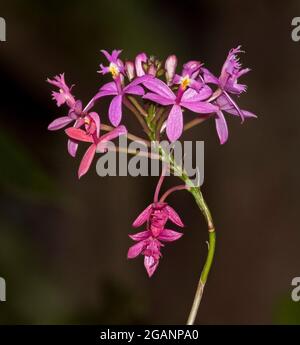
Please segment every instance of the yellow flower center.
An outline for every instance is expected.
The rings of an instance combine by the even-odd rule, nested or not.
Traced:
[[[109,66],[109,70],[113,77],[114,78],[116,78],[119,74],[120,71],[119,70],[118,66],[115,64],[111,62]]]
[[[190,83],[190,79],[189,76],[184,76],[186,77],[182,77],[181,80],[181,86],[184,91],[187,87],[188,87]]]

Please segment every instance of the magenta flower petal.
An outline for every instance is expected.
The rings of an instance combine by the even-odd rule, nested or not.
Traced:
[[[203,73],[203,78],[205,83],[219,84],[219,79],[212,74],[209,70],[205,68],[201,68],[201,69]]]
[[[100,134],[100,125],[101,127],[100,118],[98,114],[99,113],[94,112],[90,112],[92,113],[89,113],[89,115],[92,119],[94,121],[96,128],[96,132],[98,138]]]
[[[177,240],[181,237],[183,236],[183,234],[173,230],[168,229],[164,229],[160,234],[158,237],[159,240],[167,242],[171,242]]]
[[[223,144],[227,141],[228,137],[228,129],[227,125],[226,120],[222,112],[223,111],[218,111],[216,115],[215,121],[216,127],[217,132],[220,140],[220,143]]]
[[[130,86],[125,88],[124,91],[127,94],[140,95],[140,96],[144,95],[144,90],[141,86],[137,85],[138,86]]]
[[[116,63],[118,58],[122,51],[123,50],[114,50],[113,49],[112,54],[110,54],[105,50],[101,50],[101,51],[109,62],[113,62]]]
[[[78,143],[75,141],[71,139],[70,140],[69,138],[67,147],[69,154],[73,157],[75,157],[77,152],[78,147]]]
[[[212,91],[211,88],[206,85],[204,85],[198,92],[195,90],[191,88],[187,89],[184,93],[181,100],[183,101],[192,102],[201,101],[208,98],[212,95]]]
[[[174,104],[174,100],[170,100],[169,98],[166,98],[154,93],[148,93],[143,96],[144,99],[147,99],[159,104],[164,105],[169,105]]]
[[[148,230],[145,231],[136,233],[137,234],[130,234],[129,236],[132,240],[137,241],[141,241],[146,239],[151,236],[151,232]]]
[[[80,164],[78,172],[78,177],[80,178],[85,174],[86,174],[89,169],[95,155],[96,151],[96,144],[92,144],[88,149],[84,155]]]
[[[141,241],[137,243],[130,247],[128,251],[127,256],[128,259],[132,259],[138,256],[143,250],[146,244],[145,241]]]
[[[213,113],[217,111],[218,111],[218,107],[210,103],[206,102],[193,102],[181,101],[180,105],[194,112],[199,113]]]
[[[112,100],[109,107],[109,118],[111,122],[115,127],[118,126],[121,120],[122,114],[122,95],[116,95]]]
[[[99,90],[100,91],[108,91],[112,93],[110,94],[117,94],[118,92],[117,87],[115,82],[113,81],[114,82],[110,82],[103,85]]]
[[[143,81],[143,85],[149,89],[151,91],[165,98],[169,98],[171,100],[175,101],[176,97],[172,90],[162,81],[156,78],[153,78],[144,82]]]
[[[49,124],[48,129],[49,130],[53,131],[58,130],[64,127],[73,121],[74,121],[73,119],[67,116],[63,117],[60,117],[56,119]]]
[[[181,227],[184,227],[184,225],[179,215],[178,214],[171,206],[167,205],[166,207],[169,217],[170,220],[175,224]]]
[[[150,279],[156,270],[158,266],[159,262],[159,260],[156,260],[152,257],[154,256],[146,256],[145,254],[144,261],[144,265],[148,274],[148,275]]]
[[[111,55],[105,50],[101,50],[101,53],[103,53],[107,60],[110,61],[111,59]]]
[[[66,84],[65,80],[64,73],[54,77],[54,79],[52,80],[48,78],[47,82],[59,88],[59,92],[52,91],[52,97],[55,101],[56,99],[57,105],[58,107],[65,103],[71,108],[73,108],[75,104],[75,99],[73,95],[71,93],[72,86],[70,87]]]
[[[66,134],[72,139],[73,139],[85,142],[93,142],[93,138],[89,135],[86,134],[86,132],[78,128],[70,127],[65,130]]]
[[[135,86],[151,80],[155,78],[154,77],[150,75],[143,75],[145,76],[138,77],[134,79],[131,83],[127,85],[124,89],[125,90],[130,87],[133,86]]]
[[[240,110],[243,115],[244,118],[258,118],[256,117],[258,116],[253,113],[249,111],[245,110]],[[233,109],[229,109],[225,110],[225,109],[223,110],[231,114],[236,116],[240,116],[238,112],[235,108],[231,108]]]
[[[181,136],[183,129],[183,118],[182,111],[180,106],[175,104],[171,109],[171,110],[168,117],[167,122],[166,132],[168,137],[171,142],[175,141]]]
[[[141,213],[135,220],[132,225],[134,227],[138,227],[144,224],[147,220],[149,216],[150,211],[152,207],[152,204],[151,204],[144,210]]]
[[[114,139],[122,135],[123,135],[127,134],[127,130],[125,126],[121,125],[120,126],[102,136],[101,136],[99,141],[103,143]]]

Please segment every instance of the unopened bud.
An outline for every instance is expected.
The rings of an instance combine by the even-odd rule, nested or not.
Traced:
[[[145,71],[143,67],[143,63],[146,63],[148,59],[147,55],[145,53],[141,53],[137,55],[135,61],[135,65],[136,73],[138,77],[145,75]]]
[[[165,66],[165,70],[166,70],[165,74],[167,82],[167,84],[171,84],[174,77],[177,65],[177,58],[175,55],[171,55],[166,59]]]
[[[129,80],[130,81],[134,79],[135,75],[135,67],[133,62],[131,61],[126,61],[125,66],[125,71],[127,76]]]

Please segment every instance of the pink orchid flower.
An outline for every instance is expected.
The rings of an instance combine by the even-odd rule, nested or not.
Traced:
[[[249,72],[251,69],[247,68],[242,69],[242,66],[237,55],[237,54],[242,53],[241,46],[230,50],[228,54],[227,58],[222,68],[219,78],[215,77],[208,69],[202,67],[203,77],[205,82],[214,84],[218,86],[221,91],[220,94],[223,94],[227,99],[230,104],[235,108],[242,120],[244,120],[244,116],[240,109],[236,103],[229,94],[233,94],[238,95],[246,91],[246,85],[238,83],[238,78]]]
[[[70,87],[68,87],[65,81],[64,73],[61,74],[56,76],[51,81],[48,77],[47,82],[59,88],[59,92],[52,91],[52,98],[57,102],[57,106],[59,107],[65,103],[72,109],[75,105],[75,99],[71,92],[73,85]]]
[[[214,113],[218,110],[218,107],[214,105],[204,101],[210,97],[213,91],[206,85],[203,85],[201,89],[198,91],[191,89],[184,90],[180,88],[176,94],[162,81],[156,78],[153,78],[142,83],[152,92],[147,93],[142,97],[144,98],[165,106],[168,105],[172,105],[171,109],[168,116],[166,128],[169,140],[173,142],[181,136],[183,129],[183,119],[182,108],[186,108],[194,112],[203,114]]]
[[[242,53],[241,46],[230,50],[221,71],[219,78],[215,77],[207,68],[201,68],[203,75],[203,80],[207,83],[215,84],[219,88],[212,97],[215,98],[214,104],[220,107],[216,113],[215,120],[216,128],[219,138],[221,144],[224,144],[228,139],[228,128],[223,111],[235,116],[240,116],[243,122],[245,118],[256,118],[256,115],[248,111],[241,109],[229,94],[238,95],[246,91],[246,85],[238,83],[238,78],[249,72],[249,68],[242,69],[242,67],[237,56],[238,53]]]
[[[79,128],[84,124],[91,118],[97,122],[99,117],[97,113],[93,112],[89,113],[94,104],[94,98],[83,108],[81,100],[76,100],[74,96],[70,93],[73,86],[68,87],[65,81],[64,73],[58,76],[55,76],[53,80],[47,79],[47,82],[59,88],[59,92],[52,91],[53,100],[54,98],[57,102],[57,106],[59,107],[65,103],[66,103],[69,108],[68,115],[59,117],[52,121],[48,126],[48,130],[55,131],[61,129],[74,122],[74,127]],[[68,151],[71,156],[75,157],[77,150],[79,144],[75,141],[69,138],[68,143]]]
[[[113,78],[115,79],[119,77],[122,72],[123,74],[124,70],[124,66],[123,62],[119,59],[119,55],[121,54],[122,50],[113,50],[111,55],[105,50],[101,50],[101,51],[105,56],[110,64],[107,66],[103,66],[103,64],[100,65],[100,69],[99,73],[103,74],[104,75],[108,73],[111,73]]]
[[[161,242],[170,242],[178,240],[183,234],[167,228],[165,227],[168,220],[180,227],[185,227],[178,213],[162,199],[158,201],[158,196],[164,176],[162,175],[157,185],[154,197],[154,202],[147,207],[136,219],[133,223],[133,227],[139,227],[146,223],[146,230],[129,236],[132,239],[137,242],[137,243],[130,247],[127,254],[127,258],[130,259],[136,258],[140,254],[144,256],[144,265],[149,277],[152,276],[158,266],[161,255],[160,248],[164,246]]]
[[[173,81],[174,84],[178,84],[184,90],[188,87],[190,87],[198,91],[199,91],[202,86],[203,86],[203,82],[198,80],[197,81],[202,64],[198,61],[190,61],[183,65],[182,75],[175,74]]]
[[[94,157],[97,150],[100,152],[105,152],[108,147],[108,142],[115,138],[116,138],[127,133],[125,126],[120,126],[100,137],[100,119],[98,124],[87,123],[88,128],[89,127],[87,132],[81,129],[73,127],[67,128],[65,131],[68,136],[72,139],[78,141],[91,143],[91,144],[85,153],[81,161],[78,172],[78,177],[80,178],[87,173],[90,167]]]
[[[172,207],[165,203],[156,202],[148,206],[136,219],[133,224],[134,227],[138,227],[147,222],[147,230],[128,236],[138,243],[130,247],[127,256],[130,260],[141,254],[144,255],[144,265],[150,278],[151,277],[159,264],[159,260],[161,256],[160,249],[163,245],[161,242],[171,242],[179,239],[183,234],[170,229],[165,228],[167,221],[170,220],[177,225],[181,227],[184,226],[178,214]]]
[[[124,98],[127,94],[130,95],[143,96],[145,92],[142,86],[139,85],[142,83],[153,78],[154,77],[147,75],[143,75],[145,76],[135,78],[132,82],[125,86],[118,80],[113,81],[106,84],[102,86],[97,94],[95,95],[94,100],[96,100],[102,97],[109,96],[114,96],[110,104],[108,112],[109,118],[112,125],[116,127],[120,124],[122,117],[122,103]]]

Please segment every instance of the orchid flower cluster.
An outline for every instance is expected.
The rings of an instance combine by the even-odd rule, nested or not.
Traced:
[[[124,61],[120,58],[122,50],[113,50],[112,53],[102,50],[106,63],[100,65],[99,74],[111,76],[112,80],[104,84],[85,106],[73,95],[73,86],[66,83],[64,73],[46,81],[58,89],[51,93],[58,106],[66,105],[68,109],[65,115],[54,120],[47,128],[52,131],[64,128],[68,139],[67,150],[72,157],[76,156],[79,143],[88,143],[89,145],[81,161],[78,172],[79,178],[88,172],[96,153],[109,151],[108,142],[124,134],[129,138],[139,138],[129,133],[122,122],[124,108],[130,110],[136,117],[148,138],[142,140],[159,142],[164,135],[172,143],[177,141],[184,131],[208,119],[214,120],[220,143],[224,144],[228,139],[228,128],[225,113],[241,118],[241,123],[247,118],[253,118],[257,116],[249,111],[241,109],[236,102],[236,98],[246,91],[246,85],[240,83],[239,79],[251,70],[247,68],[242,68],[238,56],[242,51],[240,46],[230,50],[218,76],[207,69],[202,62],[194,60],[185,63],[180,71],[177,67],[178,61],[176,55],[171,55],[163,62],[145,53],[138,54],[133,61]],[[215,231],[210,213],[199,188],[188,186],[188,178],[184,174],[181,178],[186,184],[173,187],[159,199],[159,193],[166,173],[163,173],[159,180],[153,201],[137,218],[133,223],[133,227],[147,226],[143,231],[130,236],[136,243],[129,249],[127,257],[131,259],[140,255],[144,256],[144,265],[149,276],[153,275],[159,263],[163,243],[178,240],[183,234],[165,227],[168,221],[182,228],[183,223],[179,215],[165,200],[173,191],[187,189],[194,197],[196,202],[207,221],[210,236]],[[110,124],[103,124],[103,111],[101,116],[93,109],[105,97],[111,98],[107,114]],[[207,262],[200,280],[203,289],[210,266]],[[169,172],[176,168],[176,163],[169,157]],[[160,159],[163,160],[163,152],[158,150]],[[185,124],[184,118],[192,118]],[[212,260],[211,252],[207,260]],[[210,252],[215,248],[211,245]],[[187,110],[193,114],[186,114]]]

